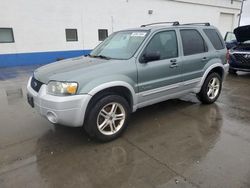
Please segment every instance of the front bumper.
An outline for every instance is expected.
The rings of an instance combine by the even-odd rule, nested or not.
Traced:
[[[245,71],[249,72],[250,70],[250,53],[248,52],[242,52],[236,51],[230,54],[229,65],[230,63],[230,69],[238,71]]]
[[[34,106],[34,107],[40,114],[46,118],[52,123],[56,124],[60,124],[68,126],[77,127],[82,126],[84,122],[84,117],[89,100],[90,102],[91,96],[87,94],[82,95],[66,96],[55,96],[47,94],[46,90],[46,86],[47,85],[43,84],[40,89],[37,93],[31,86],[31,77],[28,82],[27,89],[27,94],[33,98]]]
[[[230,66],[230,69],[237,71],[248,72],[250,72],[250,68],[248,69],[241,68],[237,67]]]

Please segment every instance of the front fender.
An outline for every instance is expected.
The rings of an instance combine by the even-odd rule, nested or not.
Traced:
[[[95,79],[86,84],[80,89],[79,93],[82,94],[88,94],[92,96],[103,90],[113,87],[120,86],[127,88],[130,92],[133,100],[133,104],[136,104],[137,102],[137,94],[136,96],[137,90],[137,85],[135,81],[134,81],[130,78],[126,76],[120,75],[111,75],[113,76],[109,76]]]

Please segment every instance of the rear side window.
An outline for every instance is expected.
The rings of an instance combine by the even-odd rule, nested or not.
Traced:
[[[224,49],[224,46],[222,41],[215,29],[204,29],[204,31],[207,36],[216,50],[219,50]]]
[[[181,30],[180,32],[182,40],[183,47],[183,51],[185,56],[202,53],[207,51],[207,48],[205,43],[204,40],[201,35],[197,30],[191,29],[184,29],[186,30]]]

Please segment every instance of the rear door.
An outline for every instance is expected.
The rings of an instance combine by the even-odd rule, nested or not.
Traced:
[[[183,63],[182,67],[183,67],[182,71],[183,75],[182,74],[183,82],[183,89],[190,89],[195,87],[199,82],[200,81],[203,74],[205,65],[206,65],[210,58],[207,45],[204,39],[199,31],[195,29],[180,29],[180,32],[183,49],[183,55],[182,59]]]

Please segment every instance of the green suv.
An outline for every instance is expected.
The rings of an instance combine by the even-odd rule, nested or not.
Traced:
[[[89,136],[101,141],[109,141],[118,137],[126,129],[130,114],[140,108],[170,99],[177,98],[192,92],[197,94],[198,99],[203,103],[210,104],[216,101],[220,94],[222,86],[222,82],[228,67],[226,56],[227,51],[219,31],[208,23],[200,24],[179,24],[179,22],[162,22],[153,24],[143,25],[138,28],[124,30],[113,33],[103,42],[94,49],[89,55],[60,61],[43,66],[34,71],[33,76],[29,79],[27,87],[27,98],[30,105],[36,109],[40,114],[48,119],[51,123],[70,126],[74,127],[83,126]]]

